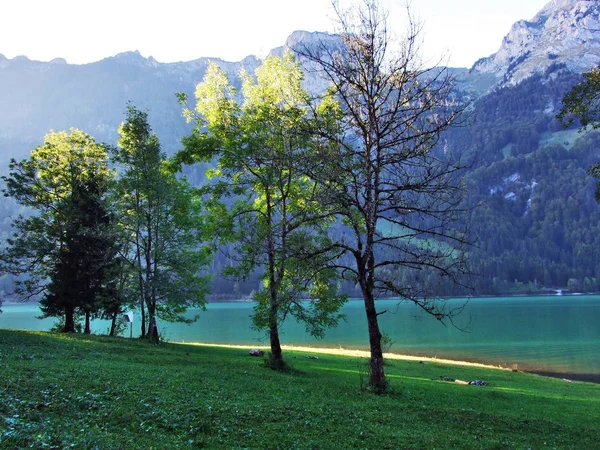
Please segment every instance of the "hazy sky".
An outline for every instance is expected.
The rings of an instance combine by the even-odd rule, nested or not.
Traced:
[[[294,30],[333,31],[333,15],[329,0],[56,0],[0,0],[0,53],[10,58],[23,54],[32,59],[47,61],[61,56],[71,63],[86,63],[129,50],[139,50],[144,57],[152,56],[160,62],[186,61],[205,56],[237,61],[250,54],[265,56],[270,49],[284,44],[287,37]],[[434,61],[444,54],[448,55],[450,65],[457,67],[470,66],[479,58],[496,52],[512,24],[521,19],[530,19],[550,0],[412,0],[411,11],[423,22],[425,59]],[[402,35],[405,0],[382,0],[391,12],[388,26]]]

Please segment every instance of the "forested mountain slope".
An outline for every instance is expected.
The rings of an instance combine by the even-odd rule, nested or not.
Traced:
[[[478,236],[477,244],[472,253],[473,270],[482,275],[476,279],[477,292],[492,294],[516,290],[536,291],[544,287],[568,287],[576,291],[597,290],[600,273],[597,263],[600,259],[600,208],[594,198],[594,183],[585,171],[600,158],[600,136],[597,132],[581,133],[576,129],[564,130],[555,118],[560,99],[580,77],[556,66],[543,75],[538,74],[513,87],[501,88],[478,100],[471,111],[467,127],[455,131],[447,138],[452,145],[463,146],[476,160],[468,176],[468,203],[472,210],[470,218]]]
[[[578,0],[553,0],[530,21],[518,21],[504,40],[498,52],[477,62],[471,70],[455,69],[461,98],[472,99],[462,124],[443,136],[443,144],[462,151],[474,164],[465,174],[468,190],[469,219],[477,240],[470,252],[471,267],[477,275],[471,281],[477,295],[568,287],[575,291],[600,290],[600,209],[594,198],[594,181],[585,174],[588,167],[600,159],[600,134],[593,132],[583,134],[574,129],[564,130],[556,118],[562,97],[581,77],[581,73],[600,63],[600,7],[597,2]],[[71,65],[60,59],[49,62],[31,61],[25,57],[8,59],[0,55],[0,174],[6,173],[10,157],[20,159],[41,142],[50,129],[81,128],[99,141],[116,144],[118,125],[123,121],[126,104],[130,100],[139,108],[148,110],[151,124],[169,155],[180,149],[180,139],[191,131],[182,116],[175,92],[185,92],[190,96],[206,70],[208,58],[188,62],[164,64],[135,52],[127,52],[91,64]],[[213,265],[215,273],[212,292],[241,295],[253,289],[257,282],[236,283],[218,276],[222,263],[218,256]],[[256,57],[248,57],[240,62],[217,61],[236,84],[237,73],[242,67],[251,72],[261,63]],[[289,37],[287,45],[320,40],[336,46],[336,37],[319,33],[296,32]],[[11,215],[19,213],[9,199],[0,200],[0,237],[6,239]],[[323,82],[309,71],[305,83],[312,92],[323,88]],[[192,183],[202,183],[202,169],[193,167],[189,172]],[[422,272],[419,282],[445,282]],[[272,52],[281,55],[282,47]]]

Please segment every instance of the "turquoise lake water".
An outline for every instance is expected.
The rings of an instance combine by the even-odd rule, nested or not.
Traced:
[[[379,318],[382,331],[394,341],[391,351],[396,353],[482,362],[530,371],[555,373],[600,381],[600,296],[550,296],[544,297],[471,298],[455,323],[462,331],[449,324],[445,326],[411,305],[391,300],[379,300],[377,306],[379,311],[388,310]],[[268,345],[265,335],[251,329],[252,303],[237,302],[233,303],[210,303],[206,312],[200,312],[200,319],[191,325],[159,323],[163,337],[171,341],[253,345]],[[355,349],[368,349],[368,337],[362,301],[350,301],[343,308],[347,319],[336,328],[329,330],[323,340],[318,340],[305,333],[303,326],[291,321],[285,323],[282,328],[282,343],[286,344]],[[36,305],[5,304],[0,319],[0,328],[48,330],[56,319],[36,320],[39,310]],[[106,333],[110,324],[106,321],[93,321],[94,333]],[[139,336],[139,318],[134,317],[133,336]],[[451,305],[459,306],[465,300],[451,300]]]

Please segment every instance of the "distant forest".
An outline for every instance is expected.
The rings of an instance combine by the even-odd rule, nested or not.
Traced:
[[[465,128],[451,130],[447,140],[453,146],[463,146],[474,155],[475,163],[467,178],[469,185],[468,206],[473,208],[470,217],[478,238],[470,255],[473,272],[478,275],[473,278],[476,294],[537,293],[559,288],[577,292],[594,292],[600,290],[600,208],[594,197],[595,183],[586,171],[599,159],[600,135],[596,132],[580,132],[575,128],[565,129],[556,118],[563,96],[582,78],[554,65],[543,75],[535,75],[516,86],[499,89],[481,98],[474,104]]]

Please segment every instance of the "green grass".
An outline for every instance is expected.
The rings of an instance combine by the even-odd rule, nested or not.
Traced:
[[[453,252],[453,248],[447,243],[430,238],[418,238],[414,236],[414,232],[398,224],[382,219],[377,221],[377,229],[383,237],[408,236],[400,239],[405,239],[418,248],[423,250],[427,249],[449,253]]]
[[[540,142],[539,147],[555,145],[560,145],[570,150],[580,138],[586,134],[586,132],[580,133],[578,129],[572,129],[570,130],[563,130],[559,131],[542,133],[540,138]]]
[[[155,449],[200,448],[299,448],[303,449],[390,448],[564,448],[585,449],[600,448],[600,386],[492,369],[393,360],[385,366],[392,389],[390,394],[378,396],[360,389],[361,375],[365,377],[365,361],[352,357],[320,354],[318,359],[306,359],[306,353],[286,351],[285,356],[294,369],[289,373],[276,373],[264,368],[261,359],[248,356],[248,350],[174,344],[152,345],[143,341],[108,337],[10,331],[0,330],[0,448]],[[442,376],[465,380],[484,379],[489,387],[465,386],[433,379]]]
[[[515,144],[511,143],[507,145],[500,150],[502,152],[504,159],[507,159],[511,157],[514,149],[514,145]]]

